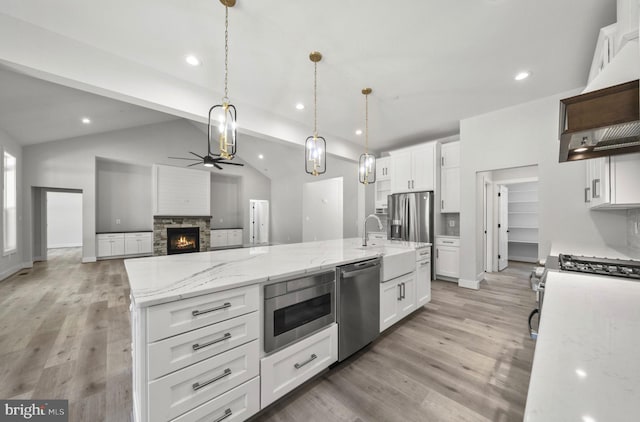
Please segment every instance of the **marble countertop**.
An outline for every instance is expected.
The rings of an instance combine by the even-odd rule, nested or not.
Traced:
[[[530,422],[575,421],[579,422],[638,421],[640,414],[640,282],[616,278],[551,271],[547,277],[542,315],[535,352],[524,420]]]
[[[136,307],[145,307],[209,293],[289,277],[293,277],[316,271],[375,257],[402,253],[432,245],[428,243],[421,243],[385,240],[370,241],[367,248],[362,247],[360,238],[354,238],[292,244],[234,249],[186,254],[129,259],[124,260],[131,288],[132,302]]]

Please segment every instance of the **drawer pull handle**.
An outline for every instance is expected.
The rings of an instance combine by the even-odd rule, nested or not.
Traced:
[[[451,241],[443,241],[443,243],[449,244],[453,244],[455,242]]]
[[[232,412],[230,408],[227,408],[224,413],[224,415],[214,420],[213,422],[220,422],[226,419],[232,415]]]
[[[222,379],[228,376],[232,373],[230,369],[226,368],[222,374],[217,376],[210,380],[200,383],[197,382],[192,385],[193,390],[196,391],[206,386]]]
[[[421,266],[429,265],[430,263],[430,261],[425,261],[421,263]]]
[[[232,337],[230,333],[226,333],[221,337],[219,338],[203,344],[193,344],[193,350],[196,351],[203,348],[216,344],[231,338]]]
[[[192,311],[192,316],[196,316],[216,311],[221,310],[228,308],[232,306],[231,303],[227,302],[222,305],[217,307],[212,308],[201,311],[197,310]]]
[[[311,362],[317,358],[317,356],[316,354],[312,354],[309,359],[301,363],[297,363],[294,365],[295,369],[299,369]]]

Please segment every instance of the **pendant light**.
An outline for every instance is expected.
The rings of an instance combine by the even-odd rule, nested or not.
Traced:
[[[361,90],[365,97],[365,153],[360,156],[359,163],[359,182],[366,185],[371,183],[375,183],[376,179],[376,160],[374,155],[368,153],[368,95],[372,93],[372,88],[365,88]]]
[[[208,126],[208,141],[209,155],[214,155],[229,160],[233,159],[237,151],[236,120],[237,115],[236,108],[229,102],[228,94],[228,9],[236,4],[236,0],[219,0],[225,7],[225,62],[224,85],[224,96],[221,104],[213,106],[209,111]],[[212,135],[215,130],[218,136],[219,153],[215,154],[211,153],[211,147]],[[204,165],[209,167],[213,166],[213,164],[205,161]],[[218,125],[217,129],[211,124],[213,123]]]
[[[317,64],[322,58],[321,53],[314,51],[309,54],[310,59],[314,64],[314,131],[313,135],[308,137],[305,142],[305,169],[306,173],[316,176],[326,173],[326,141],[323,137],[318,136],[317,125]]]

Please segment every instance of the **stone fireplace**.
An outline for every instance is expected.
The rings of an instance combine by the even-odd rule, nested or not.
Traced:
[[[177,253],[198,252],[208,251],[210,247],[210,216],[154,216],[154,239],[153,243],[154,255],[164,255]]]

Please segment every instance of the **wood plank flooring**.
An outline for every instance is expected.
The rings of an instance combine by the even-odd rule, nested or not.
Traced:
[[[455,284],[439,281],[433,283],[432,302],[386,332],[370,346],[299,389],[256,416],[253,421],[283,422],[346,421],[522,421],[534,346],[527,336],[526,318],[536,302],[527,280],[531,264],[510,263],[510,267],[499,274],[490,274],[479,291],[458,288]],[[131,370],[129,304],[129,289],[122,259],[80,265],[80,249],[50,250],[49,259],[0,283],[0,398],[70,399],[70,421],[129,421],[131,413]]]

